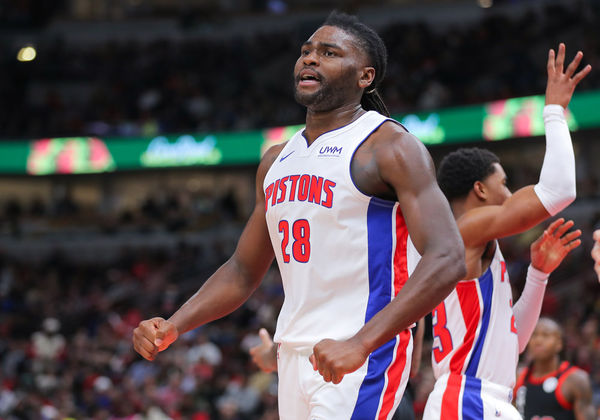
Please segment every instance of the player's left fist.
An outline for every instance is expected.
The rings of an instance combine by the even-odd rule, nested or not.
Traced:
[[[344,375],[355,371],[361,367],[366,361],[368,354],[365,349],[358,340],[351,338],[351,339],[340,341],[329,339],[325,339],[316,344],[313,348],[313,353],[309,358],[314,370],[319,372],[326,382],[340,383]]]

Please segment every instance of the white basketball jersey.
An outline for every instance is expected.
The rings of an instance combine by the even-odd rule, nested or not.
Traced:
[[[432,356],[433,369],[436,379],[446,373],[452,373],[482,379],[511,388],[515,385],[515,374],[518,361],[518,337],[512,309],[512,292],[504,259],[496,242],[496,250],[490,266],[480,278],[471,280],[461,281],[448,297],[434,309],[432,322],[434,338]]]
[[[350,164],[356,150],[387,118],[371,110],[348,125],[322,134],[309,147],[300,130],[291,138],[273,163],[264,180],[267,225],[282,277],[285,298],[278,320],[274,341],[294,347],[312,347],[322,339],[328,338],[340,340],[350,338],[375,314],[391,301],[403,285],[419,260],[419,255],[410,241],[404,219],[397,203],[367,196],[357,189],[351,177]]]

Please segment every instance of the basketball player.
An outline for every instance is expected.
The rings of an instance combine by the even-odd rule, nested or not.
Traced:
[[[436,383],[426,405],[423,419],[463,420],[491,418],[517,419],[521,417],[511,403],[519,351],[523,351],[538,318],[549,270],[533,263],[529,267],[526,284],[519,301],[512,308],[512,292],[503,258],[496,239],[525,231],[561,211],[575,199],[575,166],[573,149],[564,113],[576,86],[591,70],[590,65],[574,74],[583,56],[580,51],[564,71],[565,45],[560,43],[557,55],[550,49],[547,66],[548,79],[544,112],[546,151],[538,184],[522,188],[512,195],[506,185],[506,175],[496,156],[489,151],[476,148],[458,150],[442,159],[438,173],[438,181],[450,203],[465,245],[467,275],[456,288],[433,312],[434,345],[432,359]],[[574,240],[579,233],[574,232],[564,235],[571,225],[557,221],[544,233],[565,242],[564,255],[579,244]]]
[[[594,242],[595,240],[594,246],[591,252],[592,258],[594,259],[595,263],[594,268],[597,274],[599,280],[600,282],[600,229],[599,229],[594,232],[593,236]]]
[[[519,375],[515,389],[516,406],[525,420],[596,420],[595,410],[592,401],[592,391],[589,377],[587,373],[565,361],[561,362],[559,354],[563,346],[562,330],[556,322],[548,318],[540,318],[528,344],[528,354],[532,361],[531,365],[525,368]]]
[[[353,17],[335,12],[302,46],[294,70],[295,99],[307,108],[306,125],[285,144],[272,147],[262,159],[257,172],[256,205],[232,257],[180,308],[167,320],[158,317],[142,321],[133,334],[134,349],[150,361],[183,333],[232,312],[242,304],[257,287],[275,256],[281,273],[285,295],[274,338],[279,347],[279,411],[281,419],[324,420],[389,419],[399,402],[409,374],[412,342],[409,327],[437,305],[465,275],[464,248],[449,207],[436,182],[432,161],[423,144],[390,118],[376,88],[384,76],[387,58],[385,47],[379,35]]]

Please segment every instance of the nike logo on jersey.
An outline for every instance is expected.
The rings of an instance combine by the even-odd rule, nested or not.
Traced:
[[[279,161],[281,162],[295,152],[296,151],[293,151],[291,152],[286,155],[282,157],[281,157]]]

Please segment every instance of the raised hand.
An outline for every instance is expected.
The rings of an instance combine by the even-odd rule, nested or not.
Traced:
[[[565,108],[568,106],[575,88],[580,81],[591,71],[591,65],[586,65],[582,70],[575,74],[575,72],[581,61],[583,56],[582,52],[578,51],[575,57],[565,70],[563,70],[565,59],[565,44],[560,42],[557,55],[552,48],[549,50],[547,68],[548,78],[546,92],[546,104],[558,104]]]
[[[313,349],[313,353],[309,358],[314,370],[319,372],[326,382],[340,383],[344,375],[355,371],[361,367],[365,362],[368,356],[365,350],[358,341],[352,339],[340,341],[329,339],[325,339],[316,344]]]
[[[552,223],[543,233],[531,246],[531,262],[533,267],[545,273],[550,273],[555,270],[570,252],[581,244],[581,240],[577,239],[581,234],[581,230],[577,230],[566,233],[575,223],[570,220],[566,222],[561,218]]]
[[[594,246],[591,252],[592,258],[594,259],[595,263],[594,268],[598,276],[599,282],[600,280],[600,229],[599,229],[594,232],[593,237],[593,238],[595,242]]]
[[[133,332],[133,344],[134,348],[141,356],[150,361],[154,360],[157,354],[170,346],[178,337],[178,331],[174,324],[160,317],[156,317],[151,319],[142,321]]]
[[[254,363],[264,372],[272,372],[277,370],[277,362],[276,347],[269,334],[265,328],[261,328],[259,331],[259,336],[262,343],[249,349],[250,354]]]

